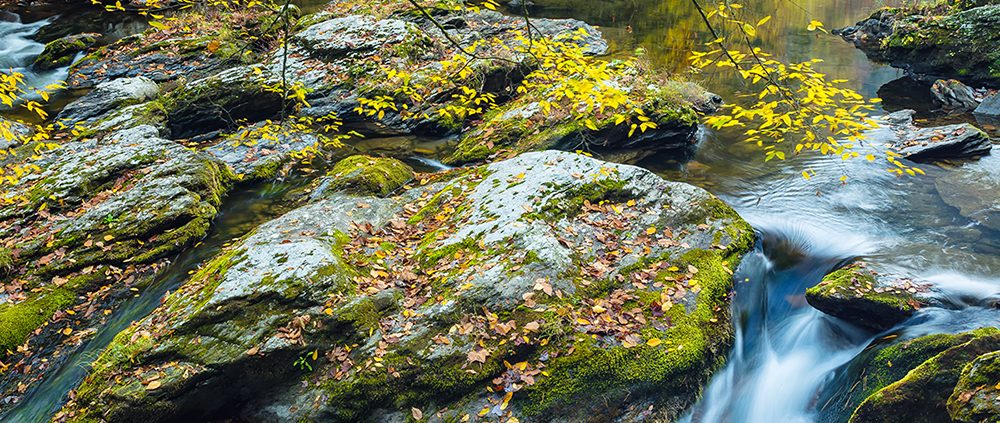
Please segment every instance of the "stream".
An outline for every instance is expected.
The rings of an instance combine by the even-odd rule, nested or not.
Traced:
[[[736,337],[729,359],[704,391],[702,400],[682,419],[686,422],[802,422],[846,420],[846,416],[822,400],[851,381],[846,369],[858,355],[883,334],[872,333],[814,310],[805,302],[804,291],[840,265],[857,258],[922,277],[934,284],[934,293],[947,307],[925,309],[889,333],[905,339],[933,333],[952,333],[985,326],[1000,326],[1000,312],[990,306],[1000,294],[1000,234],[981,228],[942,201],[939,189],[961,189],[933,183],[949,172],[983,170],[1000,179],[1000,151],[959,169],[923,166],[927,176],[900,179],[862,160],[840,161],[808,154],[764,165],[761,151],[742,142],[739,133],[706,131],[693,161],[681,164],[656,155],[635,163],[668,178],[704,187],[734,207],[760,234],[759,247],[745,258],[737,272],[733,319]],[[229,194],[206,240],[185,252],[143,292],[123,305],[102,329],[69,357],[61,368],[31,390],[19,405],[0,417],[0,422],[46,422],[85,375],[89,364],[117,333],[155,308],[164,294],[182,284],[191,270],[218,252],[226,243],[287,210],[295,193],[309,182],[306,177],[242,187]],[[775,16],[762,33],[762,48],[783,60],[825,59],[819,68],[837,78],[849,79],[851,87],[867,97],[875,97],[882,86],[904,76],[899,70],[871,63],[861,52],[837,37],[807,32],[805,27],[812,18],[823,21],[828,29],[852,24],[885,3],[879,0],[809,0],[797,3],[780,0],[764,0],[747,6],[751,14]],[[538,0],[532,14],[543,17],[572,17],[600,26],[616,55],[630,53],[642,46],[654,66],[682,73],[687,53],[709,38],[690,4],[663,0],[604,1]],[[37,87],[65,77],[66,69],[35,75],[26,67],[44,45],[30,38],[53,20],[49,18],[28,23],[0,21],[0,67],[24,71]],[[692,77],[729,101],[738,101],[745,87],[728,75],[708,73]],[[918,123],[971,120],[969,116],[938,116],[928,104],[910,104],[921,111]],[[430,157],[413,157],[408,162],[424,172],[443,168]],[[817,171],[809,181],[798,175],[804,168]],[[846,185],[839,182],[841,175],[849,176]]]

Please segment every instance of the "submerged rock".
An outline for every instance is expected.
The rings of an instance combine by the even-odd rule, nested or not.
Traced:
[[[950,170],[941,176],[937,177],[934,182],[937,191],[944,202],[958,209],[961,215],[993,231],[1000,231],[1000,198],[997,194],[1000,190],[1000,158],[994,153],[975,162],[965,163],[961,166]]]
[[[952,159],[971,158],[989,154],[993,144],[988,135],[981,130],[967,123],[925,128],[918,128],[913,123],[913,110],[902,110],[879,118],[881,127],[866,133],[867,138],[872,142],[888,145],[903,157],[916,162]]]
[[[159,95],[159,87],[156,82],[146,77],[138,76],[137,77],[117,79],[99,84],[96,88],[77,100],[64,107],[57,117],[58,120],[70,126],[77,123],[84,124],[96,121],[107,114],[123,107],[143,102]]]
[[[77,54],[83,52],[97,44],[98,40],[102,35],[98,33],[84,33],[64,37],[51,42],[46,45],[43,51],[35,60],[33,64],[34,68],[42,71],[46,71],[71,65],[74,58]]]
[[[806,298],[810,305],[825,313],[876,331],[887,330],[911,317],[927,300],[920,298],[917,293],[927,291],[926,286],[908,279],[883,274],[871,269],[862,261],[835,271],[826,276],[820,283],[806,291]]]
[[[728,306],[733,270],[753,242],[753,230],[729,208],[702,189],[666,181],[647,171],[567,153],[529,153],[491,165],[439,174],[392,198],[362,197],[327,190],[312,203],[262,226],[211,261],[149,316],[115,338],[64,411],[71,421],[237,418],[243,421],[354,421],[412,414],[411,407],[446,420],[481,414],[544,420],[614,418],[638,403],[649,416],[672,420],[696,399],[701,386],[724,358],[732,337]]]

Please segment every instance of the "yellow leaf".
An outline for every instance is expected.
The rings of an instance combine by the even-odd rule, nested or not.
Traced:
[[[646,229],[646,234],[649,235],[655,234],[657,230],[656,229],[655,227],[650,227]]]
[[[62,330],[62,334],[68,336],[71,334],[72,334],[73,330],[70,328],[66,328]]]
[[[649,346],[654,347],[658,346],[663,342],[658,338],[651,338],[645,343]]]

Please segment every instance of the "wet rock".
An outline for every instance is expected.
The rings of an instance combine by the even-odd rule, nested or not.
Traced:
[[[974,111],[977,118],[982,117],[994,121],[1000,121],[1000,93],[994,93],[984,99]]]
[[[331,193],[260,227],[209,263],[147,318],[121,334],[101,356],[67,408],[81,418],[165,420],[233,417],[249,422],[283,420],[354,421],[411,414],[410,406],[446,420],[494,408],[504,397],[485,388],[495,385],[510,387],[509,406],[495,412],[524,419],[582,419],[593,415],[614,416],[629,404],[656,404],[650,413],[672,420],[688,406],[726,353],[732,336],[728,308],[733,269],[753,242],[753,230],[723,203],[698,187],[664,181],[648,171],[561,152],[539,152],[477,168],[456,170],[430,178],[426,184],[386,198]]]
[[[84,33],[64,37],[48,43],[43,51],[35,60],[33,64],[33,68],[43,71],[69,66],[77,54],[83,52],[97,44],[98,40],[102,35],[98,33]]]
[[[902,110],[882,117],[880,123],[882,127],[867,133],[868,139],[878,143],[889,145],[903,157],[916,162],[950,159],[971,158],[989,154],[993,144],[986,133],[967,123],[926,128],[918,128],[913,123],[913,110]]]
[[[30,163],[42,170],[25,176],[16,187],[5,192],[5,206],[0,211],[0,247],[10,259],[8,274],[21,282],[9,292],[12,299],[0,302],[0,314],[27,314],[31,319],[3,321],[5,334],[2,350],[13,350],[57,311],[70,308],[89,296],[103,285],[108,286],[103,295],[124,290],[154,263],[181,250],[205,235],[231,177],[224,167],[203,153],[198,153],[159,137],[154,127],[138,126],[99,139],[66,143],[55,153],[44,154]],[[118,273],[108,271],[109,266],[118,268]]]
[[[974,397],[963,393],[968,392],[968,383],[961,380],[970,376],[966,372],[974,362],[985,364],[994,350],[999,349],[1000,332],[995,328],[984,328],[957,334],[935,334],[908,339],[890,338],[877,340],[844,368],[840,370],[837,379],[838,385],[846,387],[828,398],[821,398],[821,421],[881,422],[928,422],[969,421],[964,417],[971,415]],[[996,418],[995,412],[991,418],[976,421],[990,421]],[[977,415],[989,416],[985,413]]]
[[[996,70],[1000,64],[996,55],[989,53],[1000,39],[994,29],[1000,22],[1000,5],[994,4],[979,5],[975,4],[957,3],[953,5],[928,6],[918,5],[881,9],[854,26],[837,31],[845,39],[852,42],[874,60],[888,63],[917,75],[927,75],[934,79],[941,77],[954,78],[970,83],[994,86],[1000,85],[1000,79]]]
[[[947,403],[947,407],[949,414],[954,420],[962,422],[980,422],[997,420],[1000,416],[1000,390],[997,386],[997,382],[1000,378],[1000,350],[981,355],[971,362],[963,367],[957,384]]]
[[[950,170],[940,177],[936,178],[934,182],[938,192],[944,202],[958,209],[961,215],[995,231],[1000,231],[1000,197],[996,194],[1000,188],[1000,157],[996,154],[992,154],[975,162],[965,163],[960,167]]]
[[[13,121],[0,117],[0,128],[5,128],[10,134],[0,134],[0,150],[4,150],[23,145],[28,139],[34,135],[35,129],[28,125],[19,122]]]
[[[850,422],[935,422],[952,421],[954,416],[963,417],[970,416],[973,412],[986,414],[987,418],[979,421],[992,421],[1000,418],[1000,414],[988,409],[966,409],[967,404],[975,407],[983,402],[964,403],[956,398],[952,403],[956,412],[956,416],[951,415],[946,405],[956,388],[969,365],[973,363],[979,356],[1000,350],[1000,335],[993,331],[985,330],[974,332],[968,341],[943,350],[910,370],[904,377],[878,390],[863,401],[851,416]],[[958,392],[959,397],[967,392],[966,388]],[[970,382],[967,376],[966,383]]]
[[[934,82],[930,90],[942,108],[949,112],[962,113],[974,110],[979,106],[979,102],[975,97],[975,93],[972,88],[956,80],[952,79],[946,80],[941,79]]]
[[[353,194],[386,196],[398,190],[414,179],[414,172],[412,168],[396,159],[388,158],[379,158],[361,155],[346,158],[337,163],[328,173],[314,194],[321,197],[327,190],[342,190]]]
[[[81,98],[65,106],[56,119],[70,125],[78,123],[83,124],[94,122],[106,114],[119,108],[143,102],[159,95],[159,87],[156,82],[146,77],[140,76],[136,77],[117,79],[99,84],[96,88]]]
[[[912,282],[912,280],[884,274],[871,269],[863,261],[832,272],[819,283],[806,291],[806,299],[811,306],[825,313],[876,331],[881,331],[889,329],[911,317],[928,300],[920,298],[918,293],[927,291],[926,285]]]

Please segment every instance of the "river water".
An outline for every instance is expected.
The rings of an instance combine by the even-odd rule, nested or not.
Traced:
[[[802,422],[843,420],[851,410],[835,410],[823,403],[824,394],[841,388],[843,368],[882,334],[868,332],[814,310],[804,300],[804,291],[836,267],[857,257],[934,282],[937,295],[950,305],[946,308],[928,308],[892,332],[902,339],[931,333],[954,332],[982,326],[1000,326],[1000,313],[983,305],[1000,296],[1000,237],[968,220],[942,201],[938,189],[960,189],[941,181],[948,173],[981,170],[999,178],[1000,158],[996,154],[974,163],[948,169],[924,165],[927,176],[901,179],[861,160],[842,162],[807,154],[764,165],[760,151],[742,142],[738,133],[706,131],[694,160],[681,164],[656,155],[637,163],[670,179],[689,182],[709,190],[737,209],[760,233],[760,245],[740,266],[733,310],[736,341],[726,366],[719,371],[685,420],[695,422]],[[698,82],[730,101],[737,101],[747,88],[725,73],[686,76],[684,57],[708,38],[697,13],[688,1],[646,0],[535,0],[534,16],[578,18],[599,26],[610,40],[614,54],[628,54],[643,46],[652,65]],[[298,181],[249,187],[230,196],[207,241],[177,259],[174,266],[135,301],[115,315],[113,320],[60,370],[31,392],[29,398],[0,421],[44,421],[85,373],[87,363],[118,331],[154,308],[165,291],[176,287],[190,270],[215,253],[229,239],[244,234],[255,225],[279,213]],[[849,79],[851,87],[867,97],[876,96],[881,86],[903,76],[900,71],[869,62],[862,53],[837,37],[809,32],[804,28],[813,18],[824,22],[829,29],[851,24],[886,2],[879,0],[763,0],[745,6],[753,16],[775,16],[761,33],[761,47],[783,60],[825,59],[820,68],[835,78]],[[0,60],[14,60],[3,67],[22,68],[42,46],[29,38],[47,23],[42,21],[30,24],[0,23]],[[926,103],[920,105],[924,119],[941,120]],[[805,168],[816,170],[817,175],[808,181],[798,175]],[[437,164],[425,158],[413,160],[429,171]],[[35,80],[45,81],[48,76],[30,74]],[[849,177],[847,185],[838,182],[842,174]]]

